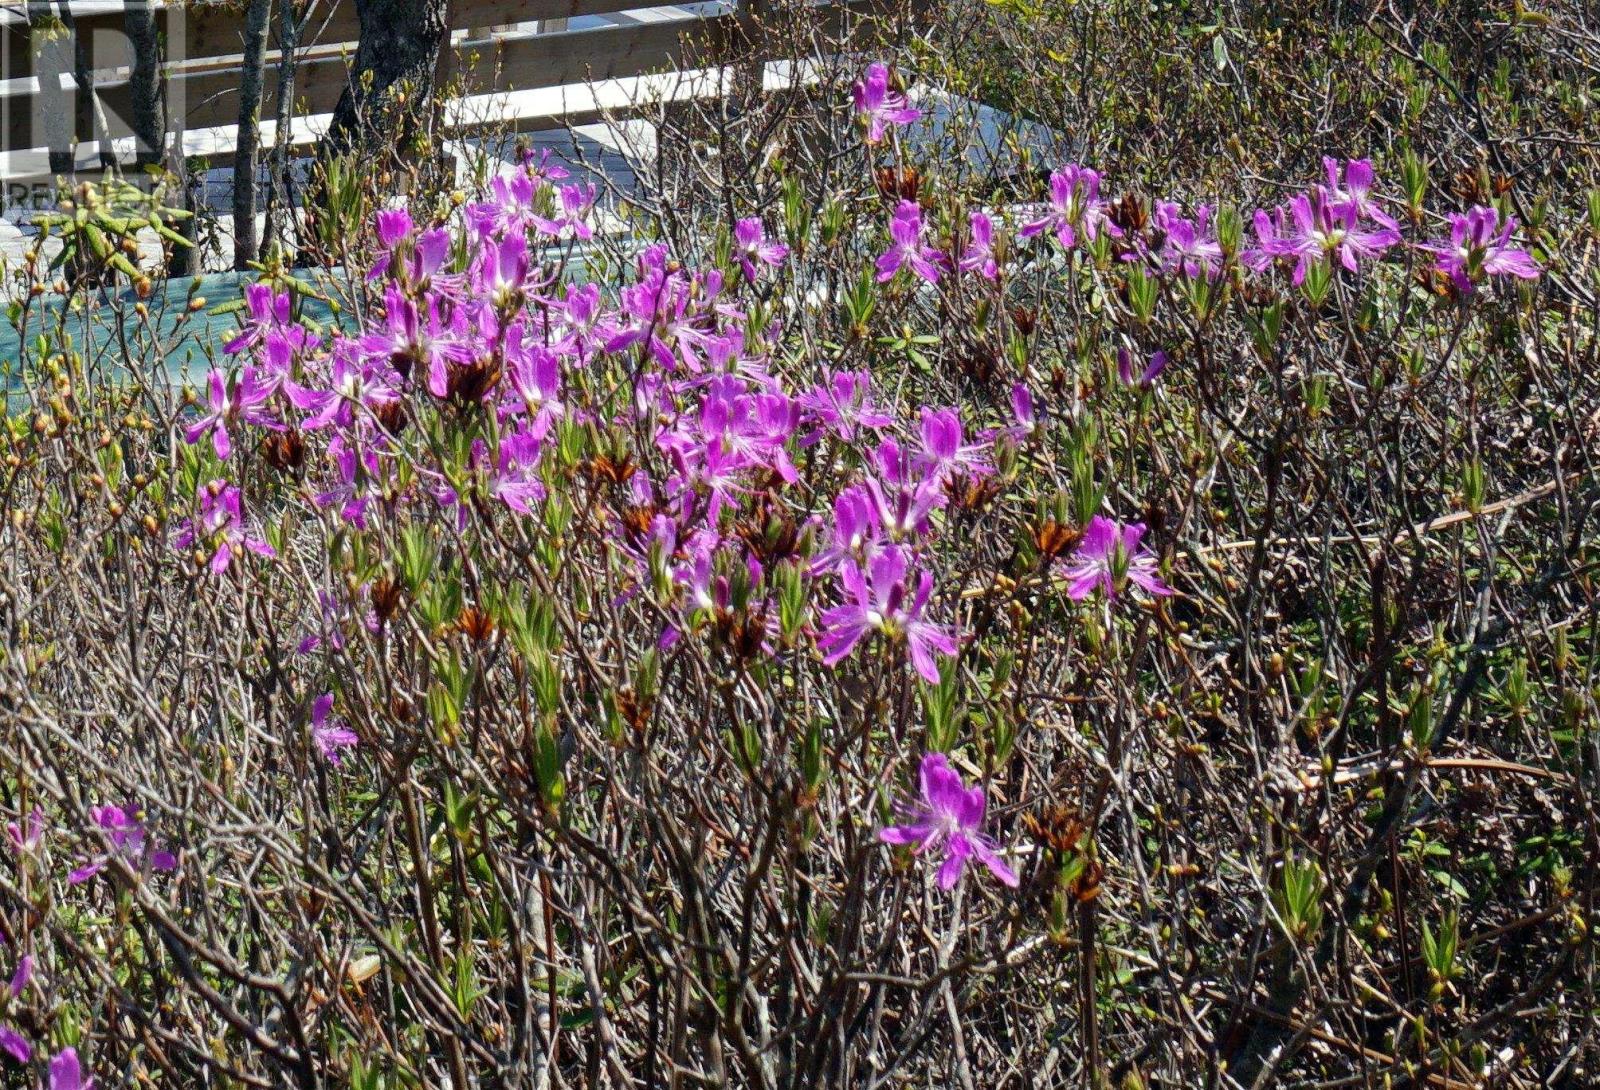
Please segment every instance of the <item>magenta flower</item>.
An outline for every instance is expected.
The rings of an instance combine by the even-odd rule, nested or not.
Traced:
[[[1037,430],[1038,422],[1031,392],[1024,383],[1013,383],[1010,400],[1014,423],[1002,431],[1014,442],[1022,443]]]
[[[1274,249],[1275,254],[1298,259],[1292,278],[1295,285],[1301,284],[1311,264],[1327,258],[1336,258],[1348,271],[1357,272],[1361,260],[1375,258],[1400,241],[1398,229],[1380,226],[1373,228],[1361,226],[1358,217],[1358,208],[1355,202],[1333,204],[1319,186],[1309,193],[1296,196],[1289,201],[1290,220]]]
[[[914,201],[902,200],[897,207],[890,225],[891,245],[889,250],[877,259],[877,279],[880,283],[891,280],[907,264],[917,276],[930,283],[937,283],[947,259],[943,253],[925,244],[923,238],[924,226],[920,206]]]
[[[1510,237],[1518,224],[1514,217],[1507,217],[1502,221],[1498,210],[1487,206],[1476,206],[1466,213],[1454,213],[1449,216],[1451,229],[1449,238],[1425,243],[1422,248],[1436,254],[1436,270],[1447,275],[1463,293],[1472,292],[1474,284],[1485,276],[1512,276],[1523,279],[1536,279],[1540,274],[1539,267],[1525,250],[1510,245]]]
[[[1183,216],[1179,207],[1169,202],[1157,201],[1151,221],[1163,238],[1156,257],[1164,273],[1180,272],[1190,279],[1213,278],[1221,272],[1223,253],[1210,220],[1212,210],[1209,205],[1198,206],[1193,220]]]
[[[868,128],[867,139],[868,144],[878,144],[883,138],[889,125],[904,126],[918,119],[922,112],[908,106],[905,96],[889,87],[890,77],[888,68],[883,63],[874,63],[868,67],[865,77],[853,86],[853,100],[858,117],[865,120]]]
[[[803,438],[802,443],[809,446],[817,442],[825,431],[830,431],[846,442],[854,442],[864,430],[879,430],[894,424],[893,417],[881,411],[870,397],[870,373],[862,372],[832,372],[827,374],[823,385],[800,397],[799,404],[809,420],[815,422],[816,428]]]
[[[869,563],[881,546],[881,530],[875,504],[869,491],[863,485],[853,485],[844,489],[835,497],[833,505],[834,519],[828,546],[814,558],[809,572],[814,575],[833,570],[846,560]]]
[[[95,1079],[85,1077],[75,1048],[67,1047],[50,1060],[48,1090],[93,1090]]]
[[[379,211],[376,223],[380,256],[368,273],[368,281],[387,276],[418,286],[433,284],[437,286],[453,285],[458,278],[444,275],[439,272],[449,258],[452,241],[450,230],[442,227],[424,231],[412,238],[413,222],[408,211],[401,209]]]
[[[1069,249],[1075,246],[1079,230],[1087,241],[1094,241],[1102,229],[1114,237],[1121,237],[1122,231],[1108,218],[1105,202],[1099,198],[1100,175],[1090,168],[1070,163],[1051,173],[1048,211],[1043,216],[1024,225],[1018,233],[1021,238],[1031,238],[1047,230],[1053,230],[1062,247]]]
[[[1343,168],[1343,179],[1338,161],[1331,157],[1324,157],[1323,161],[1326,174],[1329,200],[1335,204],[1351,203],[1360,216],[1371,219],[1398,234],[1399,224],[1383,210],[1372,197],[1371,192],[1375,177],[1371,161],[1364,159],[1347,161]]]
[[[764,386],[775,385],[771,377],[764,369],[760,360],[754,359],[745,354],[745,341],[743,332],[737,328],[731,328],[722,335],[708,335],[702,344],[711,373],[715,375],[738,376]]]
[[[178,869],[177,856],[168,849],[157,847],[149,838],[137,807],[102,806],[90,808],[90,814],[114,852],[123,859],[129,867],[138,870],[146,866],[153,871],[169,872]],[[100,855],[89,860],[68,875],[69,884],[81,884],[101,872],[107,864],[110,855]]]
[[[419,365],[426,368],[428,389],[434,396],[442,398],[448,394],[449,374],[452,365],[465,363],[471,358],[472,349],[465,341],[465,324],[447,323],[442,316],[437,295],[425,294],[422,305],[408,297],[397,285],[391,284],[386,290],[384,328],[365,333],[359,341],[362,352],[381,361],[386,361],[404,377],[411,377]]]
[[[344,627],[357,619],[356,606],[370,602],[370,584],[364,584],[353,593],[358,602],[354,604],[342,596],[323,590],[317,591],[318,611],[316,630],[302,638],[296,648],[296,654],[308,654],[325,645],[337,651],[344,646]],[[360,617],[360,622],[370,632],[377,632],[382,628],[376,613],[368,607]]]
[[[408,208],[382,209],[375,214],[375,226],[378,242],[378,259],[369,270],[367,276],[368,280],[376,279],[391,271],[392,260],[403,243],[408,240],[414,227],[413,220]]]
[[[32,955],[24,955],[19,961],[8,985],[11,999],[17,999],[26,988],[32,977],[34,960]]]
[[[192,445],[210,432],[217,457],[225,462],[231,454],[231,438],[227,426],[236,419],[255,425],[282,431],[283,426],[264,406],[274,392],[273,386],[262,382],[255,368],[246,365],[237,384],[230,389],[226,375],[218,369],[212,369],[207,376],[209,411],[185,430],[185,441]]]
[[[257,282],[246,286],[244,292],[247,314],[239,334],[225,344],[224,351],[231,355],[247,350],[261,342],[269,330],[287,324],[291,317],[291,301],[287,292],[275,294],[269,284]]]
[[[679,271],[669,272],[665,267],[665,254],[652,247],[641,258],[641,280],[621,291],[621,314],[628,323],[604,343],[606,352],[615,352],[643,343],[662,370],[673,371],[680,360],[689,371],[697,373],[704,368],[697,349],[705,336],[703,315],[693,304],[696,296],[712,294],[706,281],[699,284],[703,291],[695,291],[696,283]]]
[[[586,218],[592,210],[596,197],[596,186],[591,183],[586,186],[575,184],[561,186],[558,191],[560,214],[553,218],[531,216],[532,221],[541,233],[557,237],[568,237],[586,241],[593,237],[593,232],[586,222]]]
[[[992,281],[998,278],[999,266],[994,250],[994,228],[991,219],[983,212],[972,212],[969,217],[970,239],[963,251],[959,264],[960,270],[976,272]]]
[[[1148,363],[1141,373],[1136,376],[1133,369],[1133,358],[1126,348],[1119,348],[1117,354],[1118,376],[1124,384],[1149,389],[1167,366],[1168,358],[1164,351],[1158,351],[1151,356]]]
[[[548,428],[552,418],[562,413],[560,359],[555,352],[537,343],[529,344],[522,324],[518,323],[508,330],[504,355],[509,362],[508,379],[509,404],[502,409],[502,416],[524,411],[537,421],[541,432]]]
[[[13,1027],[0,1024],[0,1050],[12,1057],[18,1064],[27,1064],[32,1056],[32,1048],[28,1041]]]
[[[923,679],[934,685],[940,679],[933,655],[935,651],[947,656],[956,654],[958,646],[954,635],[946,628],[922,619],[934,583],[931,574],[922,572],[908,604],[908,560],[904,550],[892,545],[870,560],[870,580],[852,559],[843,560],[839,572],[848,600],[826,611],[822,617],[823,632],[816,639],[826,665],[833,666],[850,654],[860,640],[873,632],[881,632],[891,639],[905,638],[914,668]]]
[[[19,1063],[27,1064],[32,1054],[31,1044],[12,1026],[0,1025],[0,1051],[4,1051]],[[21,996],[32,976],[33,960],[32,955],[25,955],[20,959],[8,986],[9,998],[14,1000]]]
[[[489,492],[522,516],[533,514],[532,505],[545,497],[546,489],[538,473],[542,452],[542,442],[547,430],[536,423],[506,435],[501,439],[498,462],[491,474]]]
[[[1103,590],[1108,602],[1115,599],[1125,581],[1133,583],[1150,595],[1167,596],[1174,592],[1158,576],[1158,558],[1147,548],[1140,545],[1146,527],[1142,522],[1124,526],[1101,516],[1095,516],[1090,522],[1076,552],[1065,564],[1064,574],[1069,581],[1068,596],[1079,601],[1098,588]]]
[[[318,696],[313,703],[310,728],[312,738],[325,760],[337,768],[342,764],[343,750],[356,746],[360,739],[343,720],[329,718],[334,702],[334,695],[330,692]]]
[[[479,247],[469,275],[473,290],[500,305],[512,300],[535,287],[536,281],[526,237],[520,234],[511,234],[496,242],[486,242]]]
[[[963,429],[959,416],[954,409],[939,409],[923,408],[920,430],[922,445],[917,457],[917,469],[942,482],[959,473],[978,477],[992,475],[996,470],[985,458],[987,444],[982,442],[969,444],[964,442]]]
[[[892,439],[884,439],[871,454],[871,461],[880,476],[867,478],[864,484],[876,508],[879,523],[894,540],[929,533],[931,512],[945,506],[948,498],[942,479],[923,458],[911,456]]]
[[[226,571],[234,556],[245,550],[269,558],[276,557],[275,550],[264,540],[251,534],[244,525],[240,490],[220,478],[199,487],[198,493],[200,510],[198,516],[184,521],[173,542],[174,547],[181,550],[200,544],[213,548],[210,564],[211,571],[216,575]]]
[[[33,853],[42,841],[46,828],[45,818],[42,809],[36,806],[21,822],[8,822],[6,827],[8,836],[14,848],[21,854]]]
[[[564,299],[554,316],[560,321],[552,349],[562,354],[575,354],[581,359],[591,354],[619,332],[611,323],[601,308],[601,293],[598,284],[589,283],[581,286],[569,286]]]
[[[372,416],[401,399],[400,388],[402,381],[387,359],[374,358],[363,363],[349,342],[341,342],[333,354],[330,388],[321,389],[290,383],[286,385],[286,396],[295,407],[310,414],[299,425],[306,430],[315,430],[332,425],[342,429],[349,429],[356,423],[358,407]]]
[[[525,169],[509,175],[501,174],[491,180],[489,199],[469,205],[466,210],[467,222],[481,239],[496,235],[523,235],[534,214],[534,199],[540,188],[541,180]]]
[[[734,242],[739,263],[747,279],[753,284],[759,277],[758,261],[776,269],[787,258],[789,251],[788,247],[780,243],[766,239],[762,222],[756,218],[745,218],[737,221],[734,232]]]
[[[342,434],[335,436],[328,448],[328,459],[336,468],[338,476],[330,488],[313,494],[312,501],[317,508],[337,507],[341,518],[359,529],[366,529],[366,510],[371,498],[364,493],[367,480],[377,475],[378,463],[376,454],[369,450],[362,452]]]
[[[1018,875],[1000,857],[992,841],[981,831],[986,809],[986,797],[982,787],[966,788],[959,773],[952,769],[943,753],[929,753],[924,756],[920,765],[921,805],[902,809],[907,824],[887,827],[879,831],[879,839],[888,844],[912,847],[914,854],[943,858],[936,875],[939,888],[949,891],[960,880],[969,859],[974,859],[986,866],[998,881],[1012,889],[1020,885]]]
[[[1259,208],[1254,212],[1253,225],[1258,245],[1244,249],[1239,257],[1245,267],[1256,273],[1261,273],[1271,268],[1284,251],[1287,244],[1284,210],[1280,207],[1269,212]]]

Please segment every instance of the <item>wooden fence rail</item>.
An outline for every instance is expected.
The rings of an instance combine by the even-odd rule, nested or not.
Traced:
[[[664,69],[690,69],[761,57],[762,29],[747,8],[702,17],[662,0],[459,0],[449,6],[453,31],[515,26],[524,29],[487,36],[456,35],[446,67],[474,91],[523,91],[634,77]],[[62,95],[35,78],[39,53],[66,25],[88,49],[93,92],[102,107],[105,137],[120,140],[131,136],[130,49],[123,35],[125,0],[16,0],[0,10],[0,138],[5,152],[44,148],[49,143],[44,122],[50,109],[61,110]],[[182,116],[168,118],[169,132],[220,129],[237,123],[244,0],[150,2],[169,45],[161,69],[170,102],[182,104]],[[302,115],[330,113],[348,83],[359,30],[354,0],[316,0],[313,16],[296,55],[295,107]],[[821,3],[805,15],[819,32],[834,34],[884,6],[884,0]],[[652,17],[589,29],[544,31],[550,21],[626,12],[646,12]],[[275,116],[277,41],[270,40],[262,117]]]

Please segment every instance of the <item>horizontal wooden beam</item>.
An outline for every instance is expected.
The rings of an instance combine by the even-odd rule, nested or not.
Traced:
[[[126,49],[117,44],[124,28],[125,5],[119,0],[12,0],[0,7],[0,79],[22,78],[34,74],[34,54],[29,9],[70,12],[76,33],[97,44],[99,51]],[[158,25],[169,42],[168,61],[192,60],[241,54],[245,0],[194,0],[175,9],[164,3],[155,4]],[[466,0],[450,5],[451,30],[466,30],[531,21],[577,18],[672,5],[675,0]],[[301,45],[355,43],[359,38],[359,23],[354,0],[317,0],[302,36]],[[127,61],[105,55],[94,59],[95,67],[105,68],[123,64]],[[275,47],[281,26],[275,1],[270,40]]]
[[[460,76],[468,93],[548,88],[635,76],[668,69],[701,69],[741,58],[771,58],[771,39],[759,20],[745,11],[721,15],[615,25],[586,30],[500,36],[487,42],[462,44],[454,49],[452,74]],[[239,75],[234,66],[175,71],[167,79],[169,101],[183,104],[185,129],[206,129],[233,125],[237,121]],[[350,56],[322,47],[301,58],[295,84],[297,113],[330,114],[350,80]],[[615,3],[619,8],[637,9],[646,5],[627,0],[477,0],[452,5],[453,9],[471,8],[471,16],[456,15],[479,26],[499,18],[517,22],[558,6],[591,11],[596,3]],[[36,91],[0,97],[0,128],[7,150],[38,148],[44,143],[37,117],[44,98]],[[851,0],[819,6],[803,14],[809,31],[831,38],[860,23],[863,17],[883,14],[893,0]],[[97,91],[113,140],[130,137],[131,104],[126,83],[102,87]],[[261,116],[276,116],[276,82],[267,79]],[[912,0],[910,7],[916,10],[926,0]]]
[[[473,89],[545,87],[584,80],[593,72],[596,78],[636,74],[678,62],[680,38],[724,40],[731,36],[735,15],[700,19],[691,18],[544,34],[505,37],[482,43],[466,43],[456,49],[453,70]],[[175,71],[167,76],[168,101],[183,105],[183,127],[200,128],[237,122],[239,77],[236,65]],[[296,106],[307,113],[331,112],[349,80],[349,58],[354,55],[320,48],[299,60],[295,83]],[[0,96],[0,109],[7,150],[44,146],[43,114],[54,98],[41,90],[28,90]],[[131,136],[131,99],[126,81],[96,88],[112,138]],[[267,79],[264,88],[263,117],[276,116],[276,80]],[[169,119],[169,130],[178,127]]]
[[[727,93],[736,78],[732,67],[630,77],[509,93],[497,92],[450,103],[445,114],[450,130],[464,137],[492,128],[497,132],[522,133],[615,120],[650,113],[666,104],[715,99]],[[0,185],[13,193],[34,184],[48,185],[52,180],[43,150],[12,154],[0,153]],[[205,158],[214,165],[232,165],[236,143],[237,129],[232,125],[184,133],[186,154]],[[763,66],[763,85],[769,92],[816,84],[818,78],[817,65],[778,63]],[[296,118],[286,141],[290,147],[307,147],[320,141],[332,116],[324,114]],[[80,149],[79,160],[92,172],[95,148],[92,144]],[[264,121],[263,143],[275,143],[278,138],[275,121]]]

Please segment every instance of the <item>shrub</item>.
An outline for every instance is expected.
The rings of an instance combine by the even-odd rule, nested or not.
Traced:
[[[998,196],[909,138],[917,105],[894,70],[863,64],[851,103],[794,92],[780,103],[827,140],[723,181],[721,197],[650,218],[665,173],[628,209],[636,233],[580,246],[612,209],[534,156],[474,191],[386,201],[344,245],[342,271],[308,283],[271,270],[245,291],[240,330],[189,405],[163,414],[150,387],[95,382],[79,345],[48,344],[29,413],[10,420],[3,782],[20,825],[0,886],[6,936],[35,968],[2,1012],[23,1045],[153,1081],[389,1085],[1047,1083],[1186,1085],[1207,1068],[1239,1082],[1410,1077],[1445,1087],[1498,1077],[1518,1055],[1552,1078],[1593,1069],[1580,1032],[1588,986],[1595,698],[1593,283],[1577,208],[1550,209],[1526,232],[1507,194],[1444,195],[1425,159],[1327,161],[1259,210],[1239,192],[1147,198],[1118,184],[1117,164],[1057,164],[1025,200]],[[331,323],[306,316],[313,294],[338,303]]]

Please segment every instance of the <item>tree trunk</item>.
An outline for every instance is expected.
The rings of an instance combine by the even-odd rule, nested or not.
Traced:
[[[244,33],[244,48],[240,88],[240,110],[237,130],[233,198],[234,269],[245,272],[258,257],[257,208],[257,185],[259,170],[260,111],[263,95],[264,65],[271,0],[251,0]]]
[[[136,162],[140,167],[160,163],[165,159],[165,113],[161,93],[160,74],[159,37],[154,13],[148,0],[128,3],[124,13],[124,29],[133,51],[133,62],[130,75],[130,91],[133,113],[131,120],[136,139]]]
[[[337,155],[364,147],[376,147],[379,136],[387,147],[403,146],[426,122],[426,111],[434,93],[437,69],[442,50],[448,42],[448,0],[355,0],[361,33],[351,80],[338,102],[325,144],[325,154]],[[401,82],[410,85],[404,105],[395,100]]]
[[[73,144],[75,137],[73,126],[75,108],[63,81],[74,69],[73,43],[64,16],[58,15],[49,0],[31,0],[27,10],[35,35],[34,64],[40,90],[33,143],[44,143],[48,151],[48,168],[53,176],[70,175],[74,168]],[[62,24],[58,31],[51,24],[58,21]],[[40,27],[46,28],[41,36]]]
[[[97,146],[101,170],[109,170],[115,167],[116,159],[104,110],[95,89],[93,74],[94,68],[89,35],[79,33],[75,19],[68,8],[63,7],[63,17],[73,43],[75,95],[73,125],[76,140],[92,140]]]
[[[304,4],[296,0],[280,0],[279,60],[277,94],[276,141],[271,153],[265,219],[265,242],[267,250],[286,250],[291,244],[294,202],[290,158],[298,51],[303,25],[301,8]]]

